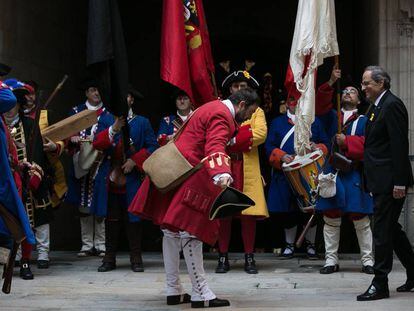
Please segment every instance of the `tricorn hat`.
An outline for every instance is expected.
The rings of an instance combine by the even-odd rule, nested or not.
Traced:
[[[253,76],[252,77],[248,71],[244,71],[240,70],[239,71],[235,71],[229,75],[223,80],[222,84],[222,88],[225,90],[229,89],[231,85],[235,82],[247,82],[247,83],[252,89],[256,89],[260,86],[258,82]]]
[[[18,103],[22,104],[26,104],[27,100],[26,100],[25,96],[34,92],[34,89],[29,85],[18,80],[14,78],[10,78],[2,82],[5,84],[11,89],[14,94],[16,98]]]
[[[212,220],[216,219],[223,218],[235,215],[248,208],[255,205],[255,202],[251,198],[234,188],[228,186],[222,190],[213,203],[210,210],[209,215],[209,219]]]
[[[175,87],[173,91],[172,90],[171,99],[175,101],[179,96],[189,96],[185,91],[179,88]]]
[[[90,88],[93,87],[95,87],[99,89],[99,82],[95,78],[91,76],[87,76],[81,81],[80,85],[80,89],[86,91]]]
[[[131,86],[133,85],[129,85],[128,88],[128,94],[129,94],[136,100],[140,100],[144,99],[144,96],[138,91]]]

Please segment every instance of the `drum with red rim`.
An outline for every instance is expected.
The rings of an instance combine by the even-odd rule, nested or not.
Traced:
[[[325,160],[322,150],[317,150],[303,156],[296,156],[292,162],[283,164],[282,167],[284,173],[288,180],[297,199],[298,205],[304,212],[308,212],[314,209],[318,195],[317,185],[318,187],[318,176],[322,171]]]

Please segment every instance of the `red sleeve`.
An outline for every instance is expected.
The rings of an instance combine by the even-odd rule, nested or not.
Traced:
[[[218,174],[226,173],[231,174],[230,162],[226,152],[227,144],[230,140],[234,132],[234,128],[232,131],[232,125],[233,119],[228,118],[226,114],[224,112],[220,113],[212,113],[206,130],[204,154],[210,158],[206,162],[206,167],[210,177],[213,177]]]
[[[168,141],[167,139],[167,135],[166,134],[162,134],[158,136],[157,141],[160,146],[164,146]]]
[[[334,92],[334,89],[326,82],[319,87],[316,95],[315,104],[315,114],[318,115],[323,115],[329,112],[333,107],[332,100]]]
[[[280,170],[282,169],[282,163],[281,161],[282,157],[287,153],[281,149],[277,148],[275,148],[271,153],[269,160],[270,165],[274,168]]]
[[[109,128],[108,128],[96,135],[93,143],[93,147],[98,150],[104,150],[109,148],[113,146],[112,142],[109,137]]]
[[[29,187],[31,191],[37,191],[37,190],[39,187],[42,180],[42,178],[40,174],[36,173],[30,177],[29,183]]]
[[[329,151],[326,145],[321,143],[319,144],[315,144],[315,146],[316,148],[321,150],[322,151],[324,156],[326,157],[328,155]]]
[[[345,146],[344,150],[345,152],[345,156],[353,160],[356,160],[363,161],[365,136],[361,136],[347,135],[345,139]]]
[[[143,172],[143,168],[142,166],[145,160],[150,156],[150,152],[145,148],[143,148],[141,149],[130,157],[136,164],[137,167],[139,171]]]
[[[238,132],[236,136],[235,137],[235,144],[228,147],[228,151],[232,153],[232,152],[236,153],[237,152],[248,152],[251,150],[253,142],[253,133],[250,125],[245,125],[240,127]]]

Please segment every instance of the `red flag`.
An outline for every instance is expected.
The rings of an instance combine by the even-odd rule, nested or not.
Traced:
[[[212,58],[208,31],[203,8],[202,0],[164,0],[163,5],[163,13],[161,43],[161,79],[179,88],[187,93],[196,107],[214,99],[214,90],[211,79],[211,73],[214,73],[214,62]]]

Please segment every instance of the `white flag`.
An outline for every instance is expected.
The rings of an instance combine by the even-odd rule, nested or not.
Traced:
[[[297,154],[302,155],[306,154],[306,149],[310,149],[311,126],[315,117],[315,74],[317,67],[323,63],[324,58],[330,57],[339,54],[336,31],[335,10],[334,0],[299,0],[294,33],[289,61],[297,89],[301,94],[297,105],[295,127],[295,149]],[[305,59],[309,57],[309,65],[305,69]]]

